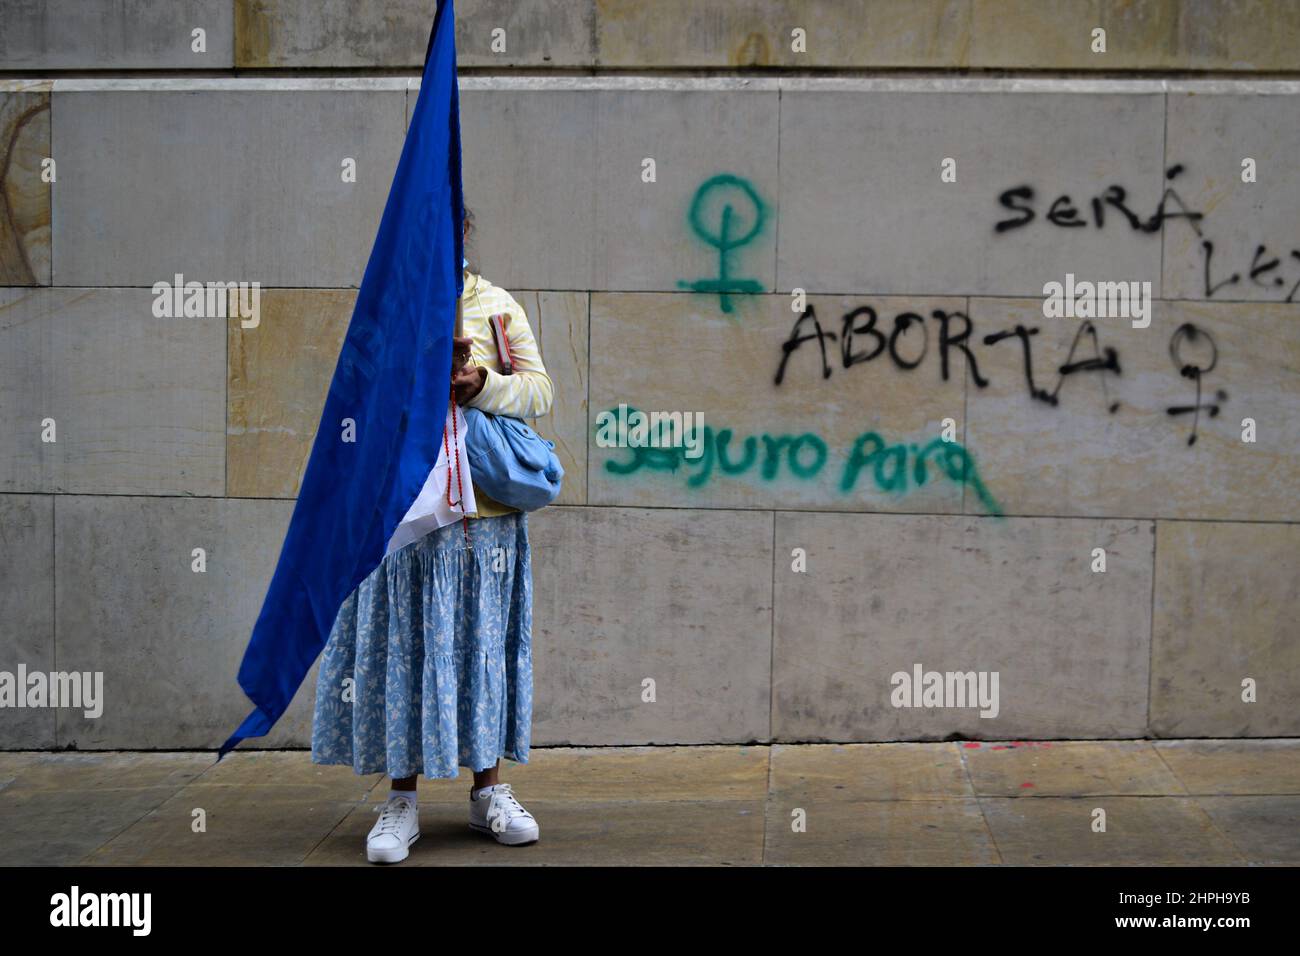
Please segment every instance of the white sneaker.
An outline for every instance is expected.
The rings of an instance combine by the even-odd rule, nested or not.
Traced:
[[[477,831],[491,834],[500,843],[507,845],[519,845],[537,841],[539,837],[539,828],[534,818],[515,798],[510,784],[502,783],[481,790],[477,795],[471,795],[470,826]]]
[[[392,795],[384,807],[379,809],[379,818],[367,837],[366,844],[367,860],[374,863],[395,863],[404,860],[409,854],[409,847],[420,837],[417,807],[410,800],[402,796]]]

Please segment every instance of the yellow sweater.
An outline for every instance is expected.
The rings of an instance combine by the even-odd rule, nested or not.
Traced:
[[[466,270],[462,303],[464,334],[473,339],[470,364],[487,368],[486,377],[482,390],[465,404],[485,412],[524,419],[539,417],[549,413],[553,398],[553,384],[545,370],[537,343],[524,310],[507,291]],[[488,318],[497,313],[508,314],[507,335],[514,368],[512,375],[502,375]],[[497,516],[518,510],[493,500],[475,484],[474,492],[478,512],[471,517]]]

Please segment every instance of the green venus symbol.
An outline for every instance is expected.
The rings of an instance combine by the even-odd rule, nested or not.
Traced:
[[[694,233],[703,241],[718,250],[719,264],[717,278],[677,282],[680,288],[719,296],[719,303],[724,314],[733,312],[732,295],[762,293],[763,287],[758,280],[738,278],[732,274],[732,253],[738,248],[751,242],[761,233],[766,217],[766,209],[754,186],[742,177],[724,173],[712,177],[703,183],[696,192],[689,211],[689,222]]]

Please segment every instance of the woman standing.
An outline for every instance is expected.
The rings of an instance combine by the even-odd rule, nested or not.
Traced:
[[[416,785],[420,772],[430,779],[457,777],[461,765],[474,771],[469,804],[470,827],[510,846],[534,842],[539,836],[538,824],[497,775],[500,756],[526,764],[531,730],[532,692],[531,624],[532,582],[526,514],[496,502],[475,486],[476,513],[471,520],[449,524],[389,554],[343,603],[320,661],[313,726],[312,761],[321,764],[350,764],[358,775],[385,771],[392,779],[392,791],[366,841],[369,862],[400,862],[419,835]],[[455,340],[456,355],[468,361],[451,378],[455,401],[489,413],[527,419],[547,414],[554,395],[525,312],[509,293],[469,270],[467,261],[462,302],[465,338]],[[489,319],[504,314],[511,369],[504,375]],[[463,230],[467,241],[474,219],[467,208]]]

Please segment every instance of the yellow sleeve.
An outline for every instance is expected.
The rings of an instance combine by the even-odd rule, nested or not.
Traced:
[[[538,347],[525,312],[512,297],[508,296],[506,310],[510,317],[506,331],[513,363],[513,374],[503,375],[488,366],[483,389],[466,404],[489,413],[525,419],[543,416],[549,412],[553,401],[553,384],[545,370]]]

